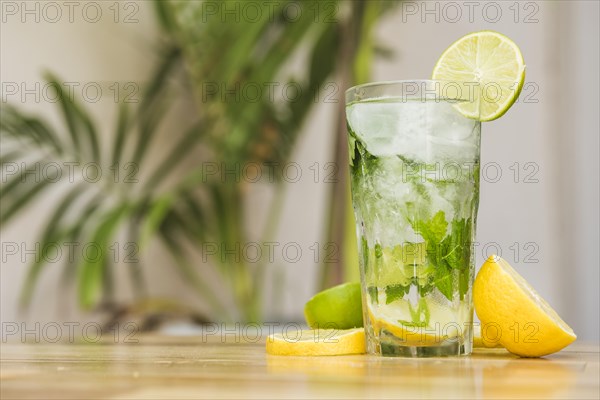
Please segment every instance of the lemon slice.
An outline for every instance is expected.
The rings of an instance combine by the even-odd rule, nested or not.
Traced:
[[[401,340],[408,345],[438,344],[442,341],[462,335],[464,327],[469,325],[471,320],[471,312],[467,304],[457,310],[450,310],[446,307],[441,306],[432,301],[425,300],[428,304],[427,309],[428,319],[433,322],[425,326],[418,326],[399,320],[400,316],[410,315],[409,304],[405,301],[399,301],[384,305],[372,306],[368,304],[368,313],[372,327],[377,335],[381,335],[382,331],[386,331]]]
[[[314,329],[349,329],[363,326],[362,313],[361,290],[360,283],[355,282],[338,285],[325,290],[317,294],[306,303],[304,311],[306,321],[309,326]]]
[[[365,339],[365,333],[363,328],[357,328],[346,330],[325,329],[315,330],[300,330],[292,332],[280,333],[276,333],[268,336],[266,343],[266,350],[268,354],[276,355],[309,356],[344,355],[353,354],[361,354],[366,352]]]
[[[442,54],[433,70],[432,79],[453,82],[467,82],[472,84],[466,89],[470,92],[463,97],[470,99],[455,106],[464,116],[481,121],[491,121],[503,116],[515,102],[521,91],[525,78],[525,66],[523,57],[517,45],[509,38],[497,32],[491,31],[481,31],[469,34],[456,41]]]
[[[475,309],[482,324],[482,329],[492,326],[497,332],[495,340],[508,350],[517,355],[527,357],[539,357],[553,353],[560,350],[576,340],[576,336],[572,329],[568,326],[538,293],[502,258],[492,255],[485,262],[478,273],[474,283],[473,290]]]
[[[476,325],[473,329],[473,348],[503,348],[501,344],[499,344],[496,340],[490,341],[487,335],[483,334],[481,330],[481,325]],[[496,339],[495,337],[494,335],[494,339]]]

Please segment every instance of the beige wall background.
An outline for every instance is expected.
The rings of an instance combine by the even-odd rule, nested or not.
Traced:
[[[486,254],[501,253],[556,309],[583,340],[599,340],[599,275],[598,234],[599,130],[599,3],[595,1],[484,2],[405,2],[382,21],[375,34],[381,44],[395,51],[393,59],[376,61],[372,80],[427,79],[439,55],[452,41],[469,32],[484,29],[500,30],[520,45],[527,65],[527,81],[519,103],[502,119],[483,125],[482,146],[483,175],[478,225],[477,263],[483,262]],[[110,2],[99,2],[104,16],[96,23],[88,22],[76,9],[72,23],[65,14],[55,24],[43,17],[36,23],[34,15],[12,14],[9,3],[20,5],[25,3],[1,1],[0,70],[3,96],[58,123],[54,105],[31,95],[6,94],[9,82],[34,88],[42,70],[51,69],[70,82],[100,82],[104,87],[116,82],[142,82],[149,74],[158,35],[151,9],[146,2],[129,2],[136,5],[135,22],[124,23],[124,13],[134,10],[122,8],[117,23]],[[28,314],[17,312],[17,299],[28,264],[19,257],[3,255],[0,272],[1,322],[73,320],[93,320],[96,316],[83,314],[58,295],[59,268],[47,268]],[[321,239],[328,185],[305,178],[288,186],[287,199],[278,237],[279,242],[298,242],[304,250]],[[303,303],[315,292],[318,265],[307,255],[300,263],[285,264],[280,256],[274,264],[273,273],[282,281],[283,301],[266,307],[272,319],[301,319]],[[309,165],[330,162],[335,104],[319,102],[313,111],[293,156],[307,174]],[[14,242],[32,249],[40,229],[64,187],[57,184],[45,198],[2,229],[1,243]],[[152,245],[144,258],[152,293],[203,306],[168,266],[170,260]],[[105,97],[88,106],[110,135],[115,107],[111,91],[105,87]],[[256,218],[269,211],[265,205],[271,190],[265,185],[255,185],[248,205],[257,209]],[[128,299],[129,287],[119,284],[119,297]],[[186,117],[184,105],[173,119]],[[154,150],[158,158],[160,146]]]

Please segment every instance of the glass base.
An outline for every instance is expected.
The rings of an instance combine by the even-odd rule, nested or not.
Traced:
[[[417,358],[434,357],[465,356],[471,354],[472,350],[472,341],[469,334],[461,340],[449,340],[434,344],[420,345],[408,344],[400,340],[395,336],[382,332],[381,336],[377,339],[367,338],[367,350],[370,354],[388,357],[408,357]]]

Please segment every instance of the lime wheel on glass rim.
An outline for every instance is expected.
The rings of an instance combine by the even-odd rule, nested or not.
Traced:
[[[468,34],[459,39],[448,47],[440,57],[435,66],[432,75],[432,79],[451,82],[468,82],[477,84],[469,95],[469,100],[456,105],[457,110],[466,117],[484,122],[495,120],[503,116],[516,101],[524,84],[525,76],[525,63],[519,47],[509,38],[497,32],[491,31],[481,31]]]

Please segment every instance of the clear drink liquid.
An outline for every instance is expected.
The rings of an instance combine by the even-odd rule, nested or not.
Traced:
[[[473,308],[471,294],[474,271],[474,257],[471,245],[474,239],[479,193],[479,166],[480,122],[466,118],[457,112],[452,101],[386,98],[349,103],[346,108],[350,145],[352,198],[356,220],[363,293],[363,310],[370,354],[426,356],[467,354],[471,352]]]

